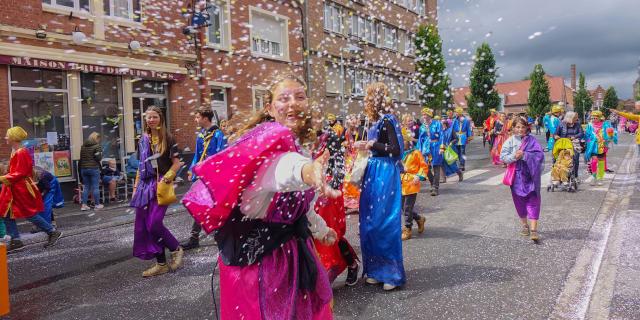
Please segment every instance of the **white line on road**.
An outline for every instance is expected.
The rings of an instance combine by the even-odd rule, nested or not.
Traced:
[[[481,185],[496,186],[502,184],[504,174],[502,171],[501,173],[495,176],[491,177],[487,179],[477,183],[477,185]]]
[[[468,180],[469,179],[480,175],[485,173],[489,172],[489,170],[481,169],[473,169],[475,170],[465,171],[464,174],[464,179]]]

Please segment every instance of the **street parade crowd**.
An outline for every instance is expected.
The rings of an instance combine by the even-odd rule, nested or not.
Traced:
[[[444,118],[425,106],[418,117],[396,113],[385,83],[374,83],[367,88],[364,103],[365,118],[348,114],[342,124],[333,113],[322,117],[309,103],[304,82],[294,75],[281,75],[268,87],[264,110],[236,116],[223,128],[215,123],[213,112],[205,107],[196,111],[195,120],[199,128],[193,161],[187,168],[191,188],[180,201],[194,218],[190,239],[181,244],[163,223],[168,206],[177,201],[173,184],[184,163],[161,110],[152,106],[145,111],[144,132],[139,141],[137,156],[139,161],[131,205],[135,210],[133,255],[144,260],[156,260],[150,268],[142,272],[143,277],[157,276],[182,268],[184,251],[199,247],[202,231],[213,234],[219,250],[220,315],[224,319],[332,319],[332,282],[346,270],[346,286],[356,286],[361,274],[367,284],[381,286],[383,290],[394,290],[407,282],[403,263],[402,242],[412,238],[414,224],[418,233],[424,233],[426,218],[414,208],[423,183],[429,182],[431,196],[439,196],[441,182],[454,175],[463,182],[466,160],[466,147],[474,138],[474,124],[461,107],[448,111]],[[541,179],[546,151],[553,156],[552,180],[548,188],[563,188],[572,192],[572,183],[578,183],[580,157],[582,153],[593,178],[592,183],[601,185],[607,166],[607,152],[611,142],[617,143],[617,127],[599,111],[590,112],[590,121],[583,127],[574,111],[565,112],[561,105],[553,105],[549,114],[537,118],[499,113],[495,109],[482,125],[482,143],[489,146],[492,164],[505,167],[503,183],[510,187],[515,209],[522,226],[520,233],[534,241],[539,241],[538,226],[541,207]],[[6,138],[13,150],[9,162],[1,168],[0,218],[0,238],[6,238],[11,251],[23,248],[15,219],[26,219],[48,234],[46,247],[53,246],[63,234],[56,227],[53,209],[63,205],[57,178],[33,165],[32,157],[21,144],[28,134],[21,127],[13,127],[7,131]],[[86,210],[89,196],[100,199],[94,188],[100,181],[100,164],[99,136],[92,135],[81,151],[83,161],[82,176],[87,185],[82,196],[82,210]],[[345,237],[347,211],[359,212],[360,257]],[[546,129],[546,144],[542,145],[530,130]],[[614,111],[615,115],[638,122],[640,116]]]

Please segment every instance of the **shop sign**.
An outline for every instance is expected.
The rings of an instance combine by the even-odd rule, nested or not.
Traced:
[[[28,67],[54,69],[85,72],[86,73],[95,73],[128,76],[139,78],[145,78],[181,81],[187,76],[183,74],[163,72],[151,70],[146,70],[98,65],[70,62],[43,59],[27,57],[4,56],[0,54],[0,64],[5,64]]]

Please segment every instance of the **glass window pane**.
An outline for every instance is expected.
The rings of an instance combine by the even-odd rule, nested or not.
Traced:
[[[56,0],[55,3],[56,5],[63,6],[67,7],[74,8],[74,0]]]
[[[129,8],[129,4],[131,0],[110,0],[113,1],[114,13],[115,16],[127,19],[131,19],[132,18],[130,15]]]
[[[51,1],[53,0],[42,0],[42,3],[47,4],[51,4]]]
[[[119,158],[120,152],[120,127],[123,117],[122,110],[119,104],[119,98],[120,94],[118,86],[118,77],[98,74],[81,74],[82,94],[82,123],[84,140],[93,132],[99,132],[102,136],[101,142],[103,149],[103,156],[106,158]]]
[[[90,0],[79,0],[79,9],[81,10],[90,11]]]
[[[66,89],[66,73],[63,71],[35,69],[16,67],[11,67],[11,87],[18,87],[42,88],[51,89]]]
[[[133,0],[133,7],[134,21],[140,22],[141,20],[141,15],[140,0]]]
[[[168,84],[167,82],[155,81],[151,81],[139,80],[133,82],[133,94],[166,94],[166,88]]]
[[[110,5],[111,1],[112,0],[103,0],[103,6],[104,14],[108,16],[111,15]]]
[[[208,10],[210,16],[209,37],[209,42],[216,44],[222,44],[222,35],[221,22],[222,18],[220,6],[216,5],[210,5],[210,8]]]
[[[66,123],[67,103],[67,93],[32,91],[12,90],[12,105],[13,125],[23,127],[28,133],[30,139],[35,138],[41,138],[46,139],[48,132],[68,133],[68,128]],[[68,150],[68,144],[66,144],[66,150]]]
[[[212,101],[216,101],[223,102],[225,101],[224,89],[212,89],[211,96]]]

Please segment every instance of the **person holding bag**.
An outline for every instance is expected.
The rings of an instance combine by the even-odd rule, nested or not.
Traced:
[[[140,164],[136,178],[132,200],[130,205],[136,209],[134,232],[133,255],[144,260],[157,259],[157,263],[143,272],[143,277],[157,276],[182,267],[183,250],[174,236],[162,223],[169,204],[176,201],[175,193],[172,184],[177,172],[184,163],[180,162],[178,149],[172,136],[167,132],[165,119],[160,108],[151,105],[145,112],[145,130],[140,140],[138,149]],[[171,264],[167,264],[165,253],[165,247],[171,251]]]
[[[526,119],[522,117],[516,117],[513,128],[514,134],[504,142],[500,155],[500,160],[508,165],[503,182],[511,187],[511,191],[514,204],[522,225],[521,236],[529,236],[535,243],[540,239],[537,230],[539,217],[541,206],[541,196],[540,191],[541,177],[544,161],[544,153],[542,148],[534,136],[530,135],[530,128]]]

